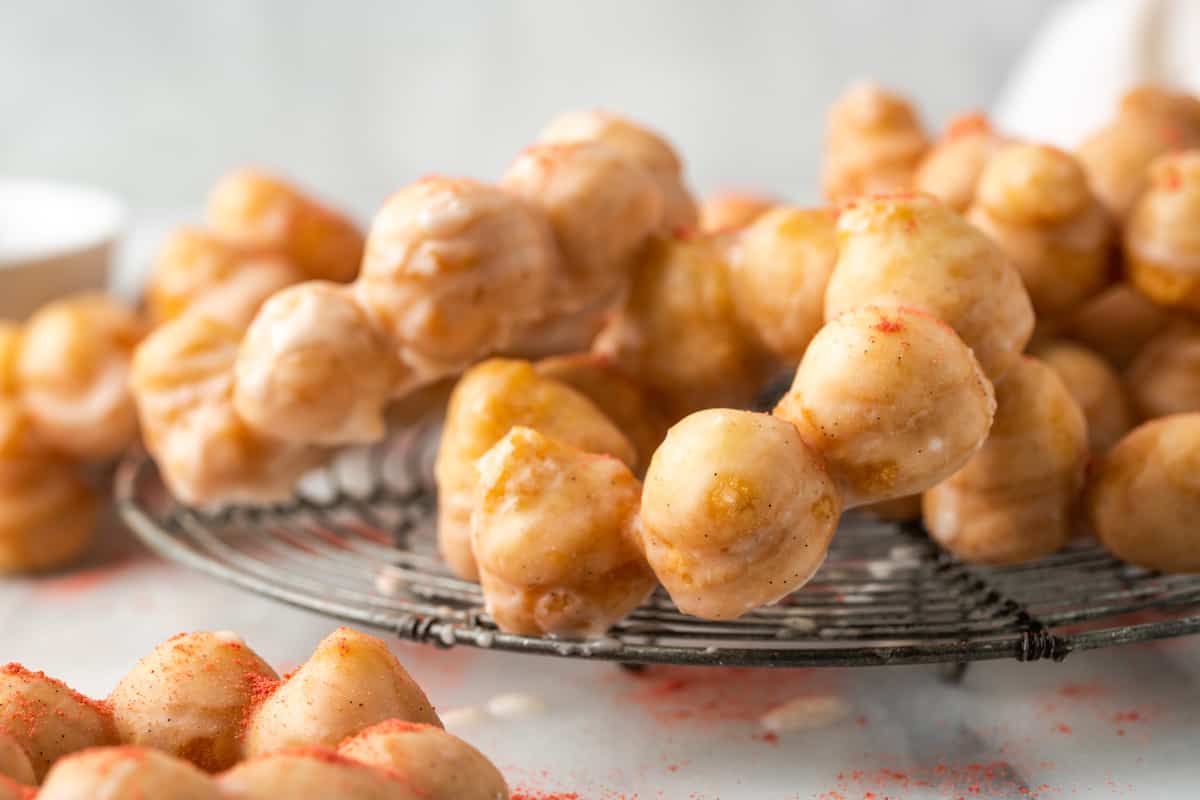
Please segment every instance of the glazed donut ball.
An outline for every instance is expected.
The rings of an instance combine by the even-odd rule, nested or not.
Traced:
[[[644,601],[656,583],[636,544],[633,531],[641,487],[629,468],[615,457],[589,453],[525,427],[514,427],[478,461],[477,507],[471,518],[472,542],[488,612],[502,631],[530,635],[556,635],[577,638],[600,635]]]
[[[1087,173],[1093,191],[1116,219],[1124,219],[1145,186],[1147,169],[1155,158],[1171,151],[1200,145],[1200,104],[1195,97],[1151,85],[1136,87],[1125,95],[1114,119],[1107,125],[1084,140],[1078,147],[1077,157]]]
[[[218,781],[225,800],[324,800],[336,798],[350,800],[430,800],[410,787],[407,776],[363,764],[324,748],[305,748],[272,754],[246,761],[219,776]]]
[[[91,543],[97,524],[99,501],[95,491],[82,477],[77,466],[53,455],[36,453],[26,457],[0,455],[0,576],[12,573],[33,573],[55,569],[75,560]]]
[[[320,461],[320,451],[307,446],[286,443],[255,431],[236,413],[233,402],[234,367],[241,335],[237,328],[197,314],[187,314],[156,329],[138,348],[133,362],[132,385],[146,444],[171,492],[185,503],[198,504],[239,501],[263,503],[288,497],[297,478]]]
[[[986,116],[977,112],[961,114],[951,120],[941,138],[935,142],[922,159],[914,177],[914,190],[937,197],[948,207],[959,214],[964,213],[973,201],[979,180],[988,161],[1008,140],[993,130]]]
[[[293,284],[303,278],[288,262],[266,249],[227,239],[197,228],[184,227],[173,231],[166,239],[153,266],[145,291],[146,302],[152,319],[158,324],[178,317],[208,293],[249,271],[264,269],[273,274],[285,273]]]
[[[464,741],[437,727],[390,720],[368,728],[342,743],[338,753],[355,761],[403,775],[416,795],[425,800],[509,800],[509,790],[501,773],[484,755]]]
[[[1200,323],[1179,322],[1150,341],[1131,364],[1126,374],[1126,381],[1138,412],[1147,419],[1182,413],[1200,411]]]
[[[1149,184],[1134,206],[1125,231],[1125,252],[1129,278],[1136,288],[1156,303],[1195,312],[1200,310],[1200,148],[1158,158],[1150,167]]]
[[[1169,416],[1146,423],[1131,432],[1112,449],[1092,477],[1088,497],[1088,509],[1092,525],[1102,543],[1118,558],[1133,564],[1170,573],[1200,572],[1200,527],[1196,523],[1200,516],[1200,412]]]
[[[312,281],[293,286],[273,296],[264,304],[242,340],[235,364],[234,408],[255,430],[288,442],[334,445],[377,441],[385,435],[384,409],[396,386],[401,368],[384,338],[373,327],[349,288],[339,284]]]
[[[152,749],[139,747],[98,747],[65,757],[53,766],[37,796],[38,800],[139,800],[153,798],[170,798],[174,800],[225,800],[215,780],[186,761]]]
[[[1090,191],[1083,169],[1068,153],[1045,145],[1012,144],[1001,149],[989,160],[980,179],[975,202],[967,217],[998,244],[1021,274],[1039,320],[1059,320],[1070,315],[1107,285],[1113,228],[1107,212]]]
[[[696,228],[699,220],[697,205],[684,181],[682,161],[670,143],[661,135],[622,116],[602,109],[564,113],[552,120],[538,137],[538,142],[544,144],[560,144],[580,142],[599,142],[616,150],[625,158],[649,172],[659,187],[663,201],[663,214],[661,226],[664,232]]]
[[[20,352],[21,336],[21,327],[15,323],[0,320],[0,398],[13,397],[17,396],[19,392],[19,384],[17,374],[17,364]]]
[[[501,187],[540,209],[548,219],[565,262],[565,272],[551,289],[550,307],[560,314],[591,308],[598,303],[611,304],[626,285],[637,255],[662,224],[664,207],[662,193],[651,173],[625,157],[620,150],[598,142],[535,145],[522,152],[502,177]]]
[[[550,225],[531,205],[517,197],[478,181],[432,176],[407,187],[391,197],[372,221],[361,274],[355,288],[360,302],[403,359],[430,378],[457,372],[477,359],[508,346],[523,327],[538,322],[547,311],[550,287],[563,271]]]
[[[1089,449],[1094,455],[1101,455],[1107,451],[1134,426],[1135,418],[1131,404],[1120,376],[1104,359],[1082,346],[1060,340],[1037,347],[1034,354],[1057,373],[1086,418]]]
[[[538,375],[528,362],[505,359],[490,359],[468,370],[452,392],[435,466],[438,495],[438,546],[443,557],[460,577],[476,581],[478,572],[471,546],[470,518],[475,505],[476,485],[480,477],[475,462],[515,426],[525,426],[588,452],[612,455],[631,467],[638,460],[634,447],[618,427],[583,394],[558,381]]]
[[[11,663],[0,667],[0,734],[6,734],[24,751],[33,769],[35,780],[40,782],[54,763],[64,756],[88,748],[116,744],[116,739],[111,715],[105,706],[72,690],[64,684],[41,673],[29,671],[19,664]]]
[[[651,461],[643,489],[641,535],[645,554],[655,574],[682,612],[708,619],[734,619],[758,607],[775,602],[806,583],[822,564],[842,510],[840,495],[819,456],[805,445],[794,425],[770,415],[726,409],[712,409],[694,413],[675,425]]]
[[[624,433],[634,448],[637,458],[633,466],[643,471],[654,451],[663,440],[670,423],[654,398],[611,359],[594,352],[547,358],[534,364],[538,374],[563,383],[587,397]]]
[[[891,522],[904,522],[920,520],[922,512],[922,498],[920,494],[900,497],[863,506],[862,511],[878,519]]]
[[[221,283],[204,292],[188,308],[187,312],[224,323],[240,331],[247,329],[263,304],[278,292],[301,282],[301,276],[295,269],[284,262],[259,262],[248,266]]]
[[[798,367],[792,386],[773,414],[796,425],[802,438],[825,461],[847,508],[918,493],[950,476],[967,462],[986,439],[995,409],[993,389],[971,351],[948,325],[922,312],[902,307],[886,308],[868,306],[842,314],[819,331]]]
[[[88,293],[49,303],[34,314],[24,326],[16,367],[22,400],[40,436],[51,446],[74,459],[103,461],[119,455],[137,436],[137,416],[128,385],[131,354],[146,331],[142,321],[134,311],[106,295]]]
[[[788,364],[797,364],[812,338],[822,325],[826,286],[837,259],[836,214],[833,210],[777,207],[761,215],[741,231],[729,249],[729,279],[736,312],[742,322],[775,357]]]
[[[825,294],[825,318],[830,321],[845,312],[864,305],[903,306],[923,310],[951,326],[973,352],[989,378],[996,380],[1010,368],[1031,338],[1034,325],[1033,307],[1018,273],[996,245],[957,214],[933,198],[921,194],[861,199],[842,211],[837,223],[837,238],[840,252]]]
[[[1022,358],[996,387],[997,412],[988,441],[962,470],[925,493],[923,503],[925,525],[933,539],[960,558],[973,563],[1013,564],[1038,558],[1058,551],[1073,535],[1074,509],[1078,500],[1088,453],[1086,418],[1057,373],[1047,365],[1032,358]]]
[[[838,204],[862,195],[897,192],[911,188],[914,173],[928,146],[928,140],[916,111],[908,101],[871,82],[861,82],[853,85],[834,102],[828,113],[827,122],[823,180],[825,198],[831,203]]]
[[[770,197],[750,192],[727,190],[715,194],[705,199],[700,208],[699,217],[699,228],[702,233],[717,233],[738,230],[750,224],[774,207],[775,201]]]
[[[302,667],[288,678],[265,700],[251,711],[242,738],[243,755],[253,757],[296,747],[334,747],[343,740],[371,725],[392,718],[441,726],[441,722],[422,690],[381,640],[346,628],[340,628],[323,640]]]
[[[0,790],[3,789],[3,779],[8,779],[16,784],[25,785],[34,785],[36,780],[33,767],[28,756],[17,741],[7,733],[0,732]],[[0,799],[6,796],[0,791]]]
[[[1169,326],[1172,320],[1171,312],[1155,304],[1127,283],[1122,282],[1112,285],[1088,301],[1060,326],[1060,334],[1084,345],[1100,355],[1117,368],[1125,368],[1149,341]]]
[[[750,331],[741,324],[735,308],[730,277],[717,242],[707,237],[657,239],[638,264],[630,291],[617,317],[595,345],[596,351],[608,355],[663,401],[665,409],[676,419],[698,409],[719,406],[744,407],[750,404],[767,375],[766,359]]]
[[[157,647],[121,679],[108,698],[119,740],[125,744],[152,748],[192,762],[202,769],[213,772],[229,768],[241,759],[241,728],[260,692],[269,691],[279,679],[275,672],[235,634],[203,632],[177,635]]]
[[[267,248],[281,253],[308,278],[344,282],[352,280],[357,274],[363,253],[363,237],[355,224],[341,214],[322,205],[296,187],[276,177],[250,169],[242,169],[222,177],[210,192],[205,221],[217,235],[258,248]]]

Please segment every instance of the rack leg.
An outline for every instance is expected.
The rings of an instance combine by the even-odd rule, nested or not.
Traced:
[[[969,663],[964,661],[941,664],[937,666],[939,678],[945,683],[953,685],[957,685],[961,683],[968,669]]]

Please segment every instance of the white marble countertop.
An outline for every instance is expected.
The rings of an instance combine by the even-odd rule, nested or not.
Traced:
[[[932,667],[793,670],[651,668],[637,675],[612,665],[455,648],[450,651],[396,642],[396,652],[448,719],[448,728],[479,746],[501,766],[515,789],[530,798],[740,800],[923,800],[927,798],[1195,798],[1200,780],[1200,637],[1070,655],[1063,664],[999,662],[973,664],[960,685],[945,684]],[[235,630],[282,671],[296,667],[336,623],[223,585],[152,556],[114,523],[84,567],[56,577],[0,582],[0,661],[18,660],[94,695],[104,695],[140,655],[176,632],[203,629]],[[760,723],[764,712],[806,697],[809,727],[772,736]],[[487,701],[510,692],[527,696],[518,713],[487,714]]]

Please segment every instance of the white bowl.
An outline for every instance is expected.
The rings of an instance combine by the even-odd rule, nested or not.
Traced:
[[[105,289],[110,258],[125,218],[124,206],[113,194],[101,190],[44,180],[0,178],[0,318],[23,319],[50,300],[78,291]]]

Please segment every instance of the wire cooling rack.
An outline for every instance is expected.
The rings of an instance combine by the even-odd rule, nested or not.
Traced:
[[[180,505],[166,491],[151,460],[135,453],[122,464],[117,477],[117,497],[124,519],[146,544],[166,557],[256,593],[357,624],[391,631],[406,639],[443,646],[461,645],[629,663],[766,666],[853,666],[970,661],[1001,658],[1061,660],[1074,651],[1200,632],[1200,576],[1172,576],[1124,565],[1093,543],[1082,543],[1035,563],[999,569],[970,566],[937,549],[917,526],[886,523],[851,514],[844,519],[825,564],[813,581],[781,603],[730,622],[703,621],[681,614],[661,591],[601,639],[580,642],[501,633],[485,613],[479,586],[456,578],[437,556],[434,541],[435,498],[430,471],[437,430],[425,427],[404,431],[382,446],[351,453],[304,481],[292,501],[268,507],[233,507],[208,512]]]

